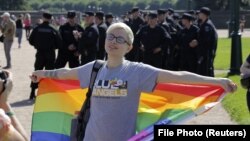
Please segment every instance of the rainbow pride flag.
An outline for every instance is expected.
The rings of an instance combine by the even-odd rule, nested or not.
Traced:
[[[177,124],[182,123],[186,120],[201,114],[215,106],[225,95],[224,91],[221,87],[206,85],[192,85],[167,83],[165,84],[158,84],[154,92],[150,94],[148,93],[142,93],[139,106],[137,120],[137,134],[129,140],[132,141],[145,141],[153,139],[153,124]],[[79,81],[65,80],[44,79],[40,82],[33,114],[32,123],[32,128],[31,141],[69,141],[71,123],[71,119],[75,116],[75,112],[79,111],[85,98],[86,89],[81,89],[80,86]]]

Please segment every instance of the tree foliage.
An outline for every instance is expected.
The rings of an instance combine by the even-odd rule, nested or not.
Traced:
[[[193,1],[195,5],[195,9],[199,9],[201,7],[205,6],[209,7],[214,10],[228,10],[230,7],[230,1],[233,1],[231,0],[193,0]],[[243,9],[249,7],[250,1],[250,0],[238,0],[240,1],[241,9]]]
[[[27,4],[27,0],[0,0],[0,10],[4,10],[2,11],[7,10],[25,10],[27,5],[25,4]]]
[[[1,5],[0,6],[0,10],[36,10],[47,9],[53,12],[63,11],[70,10],[74,9],[78,11],[88,11],[86,10],[96,11],[101,10],[105,12],[111,12],[115,13],[120,14],[131,9],[131,7],[136,6],[140,7],[142,9],[147,9],[152,10],[160,8],[164,8],[166,9],[170,7],[174,8],[178,10],[184,10],[190,8],[194,9],[198,9],[201,7],[205,6],[209,7],[214,10],[228,10],[230,6],[230,0],[0,0]],[[250,0],[241,0],[241,9],[249,9]]]

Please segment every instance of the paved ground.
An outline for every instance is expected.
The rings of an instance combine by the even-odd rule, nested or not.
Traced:
[[[227,38],[228,36],[228,30],[218,30],[218,33],[219,37],[223,37]],[[241,33],[242,37],[250,37],[250,29],[245,29],[244,32]]]
[[[33,70],[33,68],[35,52],[34,48],[28,44],[27,40],[24,37],[21,49],[18,49],[17,41],[14,42],[11,53],[12,59],[12,68],[9,70],[13,73],[14,85],[13,90],[9,98],[9,100],[18,118],[21,122],[28,134],[30,135],[31,123],[33,107],[33,103],[32,103],[27,100],[29,96],[30,90],[29,86],[30,84],[29,76]],[[230,118],[223,108],[222,108],[220,104],[218,106],[206,113],[188,122],[187,124],[235,124],[235,122],[231,121]],[[0,43],[0,65],[4,66],[6,63],[3,49],[3,45],[4,44]],[[225,30],[219,30],[219,36],[222,37],[227,37],[227,31]],[[244,38],[246,36],[250,37],[250,29],[246,30],[243,34]]]

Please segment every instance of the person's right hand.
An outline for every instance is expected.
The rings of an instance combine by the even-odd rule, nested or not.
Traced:
[[[39,70],[35,71],[29,76],[32,82],[37,83],[41,80],[42,76],[44,76],[44,72],[42,70]]]
[[[219,82],[219,85],[226,91],[224,92],[234,93],[237,89],[237,85],[231,80],[227,78],[218,78]]]

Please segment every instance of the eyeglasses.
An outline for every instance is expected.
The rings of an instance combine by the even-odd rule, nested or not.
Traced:
[[[129,45],[131,45],[121,36],[116,36],[113,34],[107,34],[106,39],[109,41],[113,41],[111,40],[116,39],[116,43],[120,44],[124,44],[125,43]]]

